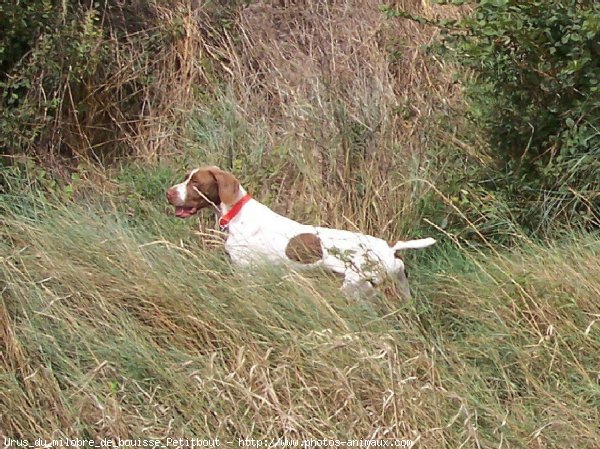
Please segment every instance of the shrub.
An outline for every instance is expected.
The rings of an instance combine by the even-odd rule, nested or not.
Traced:
[[[58,159],[89,156],[96,160],[110,160],[123,155],[153,158],[166,151],[172,151],[180,136],[179,130],[192,106],[192,86],[201,85],[210,69],[208,64],[195,71],[197,57],[214,23],[224,20],[221,12],[210,17],[201,6],[186,8],[179,2],[159,2],[140,0],[129,2],[53,2],[46,0],[28,0],[0,5],[0,148],[3,154],[32,154],[46,162]]]
[[[471,8],[460,20],[436,22],[394,11],[391,15],[407,17],[442,27],[442,37],[436,48],[460,66],[469,105],[467,116],[485,136],[496,164],[478,172],[478,179],[487,179],[485,196],[491,188],[511,203],[511,211],[519,222],[532,230],[548,229],[556,220],[571,221],[582,219],[586,224],[598,226],[600,174],[600,132],[597,125],[600,119],[600,2],[568,0],[487,0],[468,2],[455,0],[444,4],[468,4]]]
[[[548,1],[532,0],[524,1],[490,0],[479,2],[473,13],[460,22],[461,33],[454,32],[446,33],[444,43],[447,51],[454,51],[459,62],[473,71],[475,79],[469,86],[468,93],[473,103],[473,116],[488,130],[491,142],[501,156],[530,165],[541,159],[546,162],[561,155],[566,156],[597,150],[599,134],[592,129],[600,116],[600,5],[595,2],[555,0]]]

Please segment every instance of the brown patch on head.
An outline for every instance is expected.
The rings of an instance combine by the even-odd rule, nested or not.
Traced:
[[[167,192],[167,200],[181,210],[189,211],[182,214],[188,216],[201,209],[212,206],[218,206],[221,202],[231,206],[239,199],[240,185],[236,178],[231,174],[221,170],[218,167],[210,166],[196,169],[186,175],[182,183],[172,187]],[[184,194],[179,191],[182,185],[186,189]]]
[[[175,215],[181,218],[187,218],[193,215],[199,210],[210,206],[214,206],[218,207],[221,203],[231,206],[240,198],[240,186],[238,181],[233,175],[214,166],[206,167],[198,168],[187,174],[182,182],[173,186],[167,190],[166,195],[167,201],[176,208]]]
[[[240,193],[240,183],[231,173],[224,171],[214,166],[206,167],[199,171],[206,170],[213,176],[217,183],[218,193],[221,202],[229,206],[233,205],[238,201]]]
[[[216,167],[206,167],[195,169],[186,175],[181,183],[175,185],[168,189],[166,193],[166,197],[168,202],[175,207],[175,215],[180,218],[187,218],[193,215],[199,210],[211,206],[217,206],[222,202],[221,195],[221,184],[225,185],[225,183],[219,180],[221,171]],[[223,196],[228,197],[227,190]],[[237,188],[239,192],[239,182]]]
[[[323,255],[323,252],[320,239],[317,235],[310,233],[302,233],[290,239],[286,248],[285,253],[288,258],[293,261],[305,264],[315,263],[322,259]]]
[[[209,171],[204,168],[195,170],[186,185],[186,205],[191,205],[199,209],[205,208],[213,205],[213,204],[218,206],[221,203],[218,190],[218,185],[214,176]]]

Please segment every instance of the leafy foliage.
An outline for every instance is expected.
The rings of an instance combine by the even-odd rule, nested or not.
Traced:
[[[440,27],[443,35],[436,49],[461,67],[469,105],[466,116],[484,135],[495,163],[491,166],[470,174],[487,181],[483,192],[469,192],[480,199],[491,191],[511,203],[511,211],[518,222],[534,231],[547,228],[558,219],[566,221],[583,219],[585,224],[597,226],[600,203],[600,67],[600,3],[592,1],[560,0],[484,0],[475,2],[457,1],[439,3],[450,4],[467,4],[472,8],[462,19],[455,21],[433,21],[409,15],[401,11],[387,11],[391,16],[401,16]]]
[[[472,14],[459,23],[464,32],[451,32],[446,34],[444,43],[447,50],[455,51],[458,60],[475,73],[475,83],[470,86],[469,94],[474,103],[473,116],[489,130],[491,142],[503,156],[533,164],[540,158],[546,162],[551,158],[561,155],[566,157],[598,150],[599,135],[595,126],[600,115],[600,4],[593,2],[554,0],[549,2],[537,0],[523,1],[493,0],[480,2]]]
[[[49,18],[49,13],[52,7],[48,1],[21,1],[19,6],[9,3],[4,3],[0,4],[0,73],[1,79],[5,78],[7,72],[30,50],[35,38],[43,25]]]
[[[168,147],[167,137],[162,138],[159,146],[156,138],[157,128],[165,136],[174,135],[164,131],[166,126],[177,127],[190,104],[189,85],[196,84],[207,70],[182,72],[180,68],[190,65],[186,58],[194,58],[194,52],[180,53],[176,47],[184,41],[202,45],[205,29],[198,23],[200,11],[178,8],[178,2],[150,2],[143,0],[128,2],[55,2],[47,0],[28,0],[0,4],[0,149],[4,153],[37,155],[38,159],[77,158],[89,156],[96,160],[110,160],[123,155],[155,157],[158,149]],[[221,20],[208,17],[205,22]]]
[[[61,109],[66,109],[62,104],[67,86],[72,89],[76,88],[92,75],[103,61],[107,48],[101,41],[98,13],[93,9],[85,11],[66,6],[64,10],[48,1],[30,1],[1,5],[3,31],[0,43],[0,89],[2,108],[0,119],[0,146],[6,153],[15,153],[35,143],[41,132],[49,127]]]

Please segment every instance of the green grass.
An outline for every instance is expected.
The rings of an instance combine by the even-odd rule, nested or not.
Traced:
[[[241,438],[408,438],[425,448],[510,447],[595,448],[600,444],[600,356],[600,243],[591,235],[572,235],[551,244],[526,243],[510,250],[466,251],[446,242],[408,258],[414,298],[406,303],[382,294],[372,302],[353,302],[340,294],[336,280],[317,274],[302,274],[273,270],[250,276],[231,269],[220,248],[202,245],[194,220],[181,222],[168,215],[151,182],[142,181],[148,192],[98,196],[79,194],[77,202],[47,200],[34,189],[25,195],[6,195],[2,201],[0,272],[1,294],[0,428],[9,436],[18,437],[208,437],[231,441]],[[129,173],[117,185],[128,192],[137,175]]]
[[[248,438],[405,438],[424,448],[600,448],[600,246],[598,236],[567,229],[562,237],[540,243],[525,238],[520,218],[545,224],[564,214],[567,191],[543,192],[540,203],[521,202],[523,192],[493,162],[484,134],[473,124],[452,64],[419,49],[434,43],[439,29],[387,18],[373,1],[345,1],[226,5],[143,2],[145,8],[99,8],[99,23],[80,29],[67,13],[55,15],[66,28],[41,37],[21,63],[30,68],[6,74],[22,96],[8,110],[5,144],[12,154],[0,162],[0,438],[219,438],[222,442]],[[250,275],[229,266],[212,216],[177,221],[164,199],[164,191],[187,168],[213,163],[232,171],[252,195],[276,211],[299,221],[366,232],[389,240],[434,235],[441,243],[406,255],[414,299],[403,302],[388,288],[371,301],[351,301],[340,294],[339,281],[321,273],[294,273],[272,268]],[[412,0],[396,5],[422,17],[458,19],[465,9]],[[76,58],[66,53],[61,34],[108,51],[100,55],[77,47]],[[78,18],[93,19],[94,8],[71,7]],[[511,185],[504,193],[494,183]]]

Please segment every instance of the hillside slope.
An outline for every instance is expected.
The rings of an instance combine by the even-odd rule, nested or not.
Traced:
[[[485,255],[455,248],[445,243],[409,262],[414,299],[403,303],[384,295],[369,303],[356,303],[341,296],[335,278],[277,271],[249,277],[232,271],[219,249],[202,248],[190,228],[146,203],[137,205],[146,214],[143,220],[124,213],[117,197],[66,205],[34,199],[33,194],[15,208],[16,198],[3,199],[0,309],[2,352],[0,400],[0,426],[6,435],[16,437],[204,437],[232,441],[241,438],[406,438],[426,448],[487,447],[594,448],[599,444],[600,396],[598,385],[600,263],[598,242],[582,235],[546,247],[526,242],[520,249]]]

